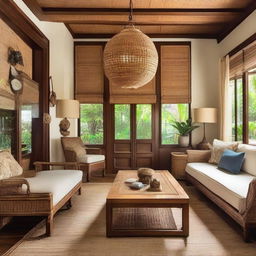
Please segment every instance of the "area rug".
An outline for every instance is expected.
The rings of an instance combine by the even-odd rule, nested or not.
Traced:
[[[124,230],[137,229],[144,230],[148,229],[155,230],[162,229],[169,230],[178,230],[173,216],[172,209],[166,208],[113,208],[113,228],[116,229],[126,229]]]

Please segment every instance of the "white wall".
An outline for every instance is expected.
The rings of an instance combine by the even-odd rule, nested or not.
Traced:
[[[64,24],[60,23],[46,22],[39,21],[36,17],[23,2],[22,0],[13,0],[19,7],[35,24],[45,35],[49,39],[50,43],[50,74],[53,78],[54,88],[58,99],[72,99],[73,97],[74,80],[73,59],[73,39],[69,32]],[[56,111],[55,107],[50,109],[50,114],[52,118],[52,121],[50,125],[50,161],[61,161],[64,159],[60,142],[59,123],[61,119],[56,119]],[[70,131],[70,136],[77,136],[77,128],[75,120],[70,120],[71,124]]]

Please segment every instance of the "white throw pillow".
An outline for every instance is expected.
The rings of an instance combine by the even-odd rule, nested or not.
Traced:
[[[23,169],[22,168],[19,164],[14,158],[9,151],[0,151],[0,180],[2,179],[6,179],[14,176],[18,176],[22,174],[23,173]]]
[[[238,143],[236,142],[225,142],[220,140],[214,139],[213,144],[214,145],[210,146],[211,152],[211,156],[209,160],[209,163],[216,164],[218,164],[224,151],[227,149],[235,151],[237,151],[238,145]]]
[[[256,176],[256,146],[249,145],[245,144],[240,144],[238,147],[238,152],[245,152],[245,158],[244,162],[242,166],[242,170],[252,175]]]

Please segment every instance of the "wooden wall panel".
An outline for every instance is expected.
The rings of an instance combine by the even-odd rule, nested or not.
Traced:
[[[1,18],[0,20],[0,33],[1,37],[0,44],[0,78],[6,80],[8,80],[9,74],[9,67],[10,65],[7,60],[8,58],[8,48],[11,47],[16,50],[18,50],[22,53],[24,64],[24,66],[20,65],[17,65],[16,68],[24,72],[31,78],[32,78],[32,49],[13,31]]]
[[[32,49],[0,18],[0,33],[1,37],[0,44],[0,108],[9,109],[14,109],[15,107],[14,95],[11,90],[8,82],[9,78],[9,73],[10,65],[8,62],[8,48],[11,47],[15,50],[21,51],[23,57],[24,65],[25,66],[17,65],[16,68],[26,73],[31,79],[32,75]]]

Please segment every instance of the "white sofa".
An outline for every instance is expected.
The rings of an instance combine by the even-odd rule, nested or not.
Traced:
[[[197,162],[197,157],[191,156],[189,155],[194,153],[188,150],[188,159],[192,159],[193,161],[188,162],[186,168],[186,179],[192,183],[214,202],[218,205],[236,221],[242,226],[244,233],[244,238],[247,242],[250,237],[250,232],[252,228],[256,226],[256,146],[252,146],[244,144],[240,144],[238,147],[238,152],[245,152],[245,159],[243,164],[241,174],[232,174],[218,169],[217,165],[211,164],[206,161],[204,162]],[[199,150],[197,153],[200,154]],[[199,157],[200,160],[203,159]]]

